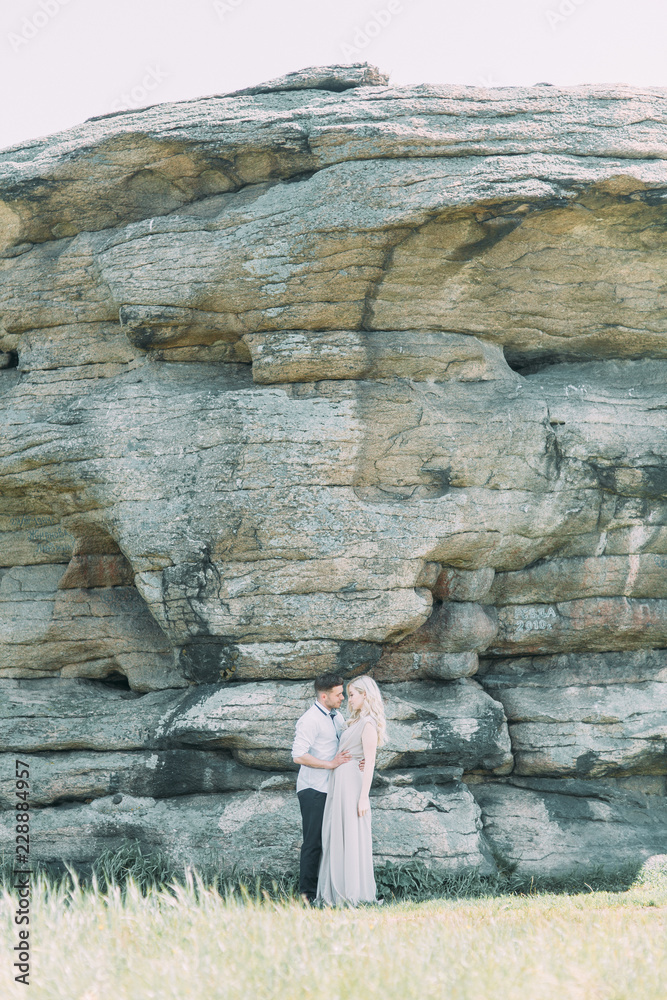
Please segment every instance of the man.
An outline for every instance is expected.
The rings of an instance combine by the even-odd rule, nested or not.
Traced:
[[[346,752],[338,753],[338,742],[344,726],[344,719],[338,710],[344,699],[343,678],[331,672],[316,678],[314,683],[316,698],[315,702],[297,721],[295,738],[292,750],[293,761],[300,765],[296,787],[302,816],[303,838],[300,861],[300,891],[310,903],[314,902],[317,890],[318,872],[322,849],[321,834],[326,795],[330,771],[351,759]]]

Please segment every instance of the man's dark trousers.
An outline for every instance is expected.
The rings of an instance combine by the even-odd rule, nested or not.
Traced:
[[[300,893],[305,895],[311,902],[316,898],[319,866],[322,852],[322,823],[327,794],[311,788],[307,788],[297,792],[302,816],[303,838],[300,859]]]

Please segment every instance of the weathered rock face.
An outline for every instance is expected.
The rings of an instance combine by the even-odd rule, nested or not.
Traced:
[[[483,812],[485,833],[493,844],[499,857],[516,865],[519,872],[530,873],[559,874],[568,869],[584,873],[600,866],[611,868],[634,864],[662,851],[667,820],[664,785],[656,795],[654,788],[649,791],[619,789],[600,783],[570,779],[553,780],[515,778],[504,784],[480,784],[472,787]]]
[[[39,852],[48,857],[66,856],[78,862],[88,862],[97,852],[130,839],[140,839],[147,847],[160,849],[175,863],[191,863],[194,857],[201,866],[240,863],[247,867],[295,870],[298,865],[298,849],[300,845],[300,813],[294,789],[283,780],[263,789],[162,798],[118,794],[94,798],[89,804],[35,810],[34,835],[41,845]],[[377,789],[373,797],[374,841],[376,861],[389,860],[398,863],[418,857],[446,869],[475,868],[486,874],[496,869],[481,829],[480,809],[466,785],[458,781],[414,787],[408,773],[401,776],[406,782]],[[9,827],[2,832],[11,837]]]
[[[520,775],[590,777],[667,774],[667,650],[582,655],[569,654],[484,662],[482,679],[487,691],[502,703],[508,719],[514,754],[514,773]]]
[[[299,838],[290,753],[294,722],[310,701],[308,680],[325,671],[376,676],[387,700],[390,740],[381,755],[373,818],[379,857],[419,856],[442,866],[492,865],[492,849],[536,871],[605,862],[585,830],[605,813],[608,858],[626,858],[613,837],[624,837],[638,856],[667,846],[663,816],[664,794],[623,789],[607,801],[609,782],[663,776],[667,728],[663,652],[667,647],[667,350],[664,264],[667,200],[667,91],[624,88],[394,88],[371,66],[309,69],[234,95],[117,114],[0,154],[0,697],[2,752],[29,755],[33,765],[37,857],[82,860],[132,834],[179,857],[292,865]],[[564,833],[533,844],[544,810]],[[483,832],[476,803],[451,767],[463,769],[482,809]]]
[[[45,682],[31,681],[5,682],[1,751],[35,752],[78,749],[151,750],[187,747],[228,749],[241,762],[271,770],[294,769],[290,752],[297,718],[313,703],[312,686],[303,683],[287,682],[193,686],[185,692],[166,690],[139,696],[87,680]],[[389,742],[378,751],[380,766],[391,767],[438,764],[503,773],[511,768],[512,758],[503,708],[470,679],[445,686],[426,682],[395,684],[385,690]]]

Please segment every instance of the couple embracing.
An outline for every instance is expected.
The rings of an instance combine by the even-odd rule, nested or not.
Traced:
[[[349,718],[346,722],[339,710],[344,698],[343,679],[335,674],[325,674],[315,680],[315,702],[297,722],[292,757],[300,767],[296,788],[302,815],[303,833],[300,867],[300,892],[311,903],[318,902],[330,905],[376,901],[376,887],[373,869],[369,794],[374,770],[377,747],[384,743],[386,727],[383,703],[377,684],[368,676],[358,677],[348,683]]]

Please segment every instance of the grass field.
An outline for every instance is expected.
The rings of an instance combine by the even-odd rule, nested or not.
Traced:
[[[663,1000],[667,997],[667,866],[661,865],[622,892],[498,894],[479,898],[389,902],[381,906],[335,911],[308,910],[295,900],[255,899],[237,894],[224,896],[195,878],[168,888],[140,888],[133,880],[101,889],[37,880],[33,902],[31,984],[28,990],[13,982],[12,947],[16,943],[13,916],[17,901],[4,889],[0,900],[0,998],[27,997],[37,1000],[256,1000],[355,1000],[359,998],[484,1000]]]

